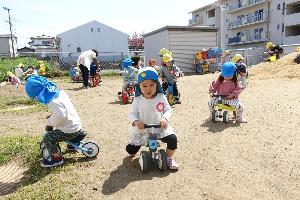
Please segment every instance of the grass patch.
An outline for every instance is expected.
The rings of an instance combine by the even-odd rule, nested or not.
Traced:
[[[18,189],[17,191],[5,197],[5,199],[23,199],[71,199],[74,193],[65,187],[69,185],[70,180],[66,180],[58,175],[60,172],[68,170],[73,167],[73,163],[59,167],[48,169],[42,168],[40,165],[41,153],[40,155],[39,143],[41,139],[41,136],[9,136],[7,137],[2,137],[0,140],[0,165],[3,165],[16,157],[20,158],[22,162],[28,169],[23,179],[23,187]]]
[[[38,112],[44,110],[48,109],[47,108],[46,106],[41,104],[37,101],[35,100],[31,100],[31,99],[27,97],[17,96],[14,97],[14,96],[9,97],[5,96],[0,96],[0,110],[3,112],[7,112],[7,109],[13,108],[17,106],[26,106],[37,105],[33,108],[30,108],[22,110],[16,110],[8,111],[11,112],[15,112],[18,114],[26,114],[34,112]]]
[[[2,165],[6,163],[16,156],[19,156],[25,159],[26,162],[31,162],[36,159],[36,157],[40,155],[39,149],[37,143],[39,142],[40,138],[41,137],[35,136],[11,136],[7,137],[1,137],[0,142],[0,165]]]

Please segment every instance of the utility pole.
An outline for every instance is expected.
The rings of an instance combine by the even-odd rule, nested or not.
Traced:
[[[8,11],[9,19],[8,23],[9,22],[10,29],[10,33],[12,45],[13,53],[13,58],[15,58],[15,54],[14,43],[12,31],[12,25],[11,21],[10,12],[11,9],[7,8],[8,7],[3,7],[3,9]]]

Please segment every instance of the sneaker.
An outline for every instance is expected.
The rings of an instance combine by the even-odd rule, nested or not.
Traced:
[[[47,168],[58,166],[63,164],[64,162],[62,158],[63,157],[55,157],[57,158],[51,157],[51,159],[50,160],[46,159],[43,159],[42,163],[41,161],[41,166]]]
[[[246,118],[242,117],[237,117],[236,120],[237,122],[242,123],[247,123],[247,122]]]
[[[170,158],[169,157],[167,162],[169,169],[174,170],[178,170],[179,169],[179,165],[176,163],[174,159]]]
[[[175,104],[181,104],[181,101],[179,100],[175,100]]]

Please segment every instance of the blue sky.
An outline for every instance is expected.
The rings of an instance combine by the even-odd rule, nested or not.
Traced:
[[[18,38],[18,48],[25,46],[31,36],[35,36],[43,34],[53,36],[90,21],[95,20],[126,33],[130,35],[134,32],[144,32],[146,33],[167,25],[187,25],[191,15],[186,13],[215,1],[213,0],[198,1],[194,0],[108,0],[88,0],[84,1],[58,0],[2,0],[0,3],[0,34],[9,34],[9,26],[7,22],[8,18],[7,11],[2,8],[4,6],[10,8],[13,26],[13,32]]]

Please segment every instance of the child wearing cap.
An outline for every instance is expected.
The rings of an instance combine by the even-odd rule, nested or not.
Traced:
[[[167,143],[167,147],[166,151],[168,159],[168,167],[171,169],[178,169],[178,165],[173,158],[173,154],[177,148],[177,138],[173,129],[169,124],[170,119],[172,111],[170,106],[166,98],[163,94],[163,92],[159,81],[157,72],[151,67],[146,67],[142,69],[138,75],[138,84],[136,85],[136,89],[135,96],[129,116],[130,121],[131,125],[129,129],[129,143],[126,147],[126,151],[133,157],[139,151],[140,147],[146,144],[148,138],[148,134],[144,128],[144,124],[160,124],[161,128],[158,131],[158,137],[162,142]]]
[[[81,124],[80,119],[70,99],[67,94],[63,91],[58,89],[56,84],[49,81],[45,78],[37,75],[33,75],[28,78],[26,83],[25,88],[27,94],[30,98],[35,99],[41,103],[47,105],[49,110],[50,114],[47,118],[46,134],[44,136],[43,141],[51,156],[51,159],[43,159],[41,163],[41,167],[52,167],[62,165],[64,161],[63,161],[62,157],[58,152],[58,142],[70,140],[74,140],[82,134],[81,128],[82,128]]]
[[[209,88],[209,92],[212,97],[212,94],[222,95],[226,95],[223,100],[223,103],[231,106],[236,108],[237,111],[236,116],[236,121],[240,122],[241,123],[245,123],[247,122],[245,118],[243,116],[243,107],[241,103],[238,98],[240,94],[242,91],[242,89],[238,82],[236,72],[236,67],[234,63],[229,62],[225,62],[222,66],[221,70],[221,74],[217,80],[212,82]],[[209,100],[208,105],[210,110],[210,114],[209,119],[210,121],[212,118],[212,113],[213,107],[218,103],[218,99],[217,97],[213,97]]]
[[[127,87],[128,87],[129,83],[136,83],[137,81],[137,79],[138,69],[132,66],[133,61],[129,58],[126,59],[122,61],[124,71],[123,76],[123,82],[122,91],[126,91]]]
[[[181,71],[174,63],[173,65],[173,59],[171,55],[167,53],[163,55],[162,59],[164,64],[163,65],[160,69],[160,74],[163,80],[163,82],[162,87],[165,93],[168,89],[168,85],[170,84],[173,85],[173,94],[175,98],[175,103],[180,104],[181,104],[180,97],[179,99],[179,94],[177,84],[177,80],[182,72]]]
[[[246,88],[246,82],[247,72],[247,68],[246,64],[243,63],[244,57],[240,54],[234,54],[236,55],[232,58],[232,62],[235,63],[236,66],[236,70],[238,82],[240,82],[242,87],[242,88]]]

